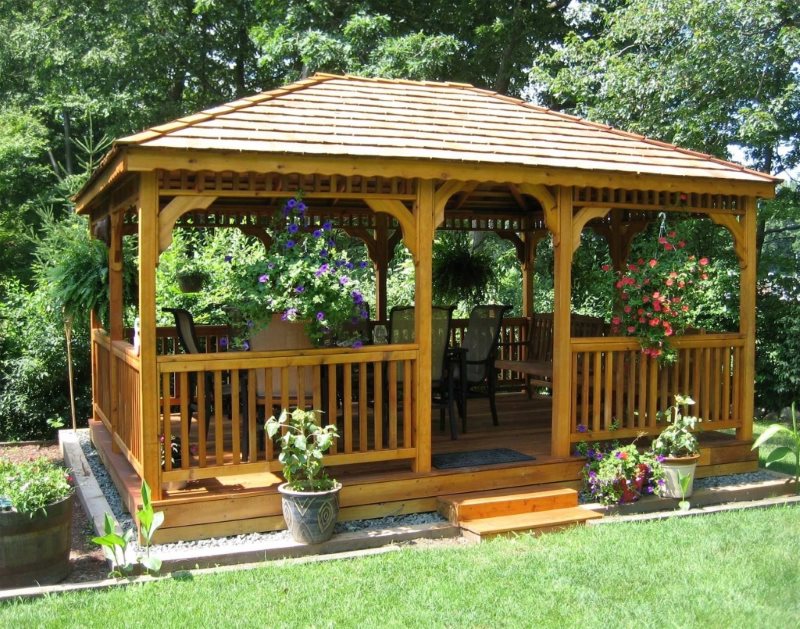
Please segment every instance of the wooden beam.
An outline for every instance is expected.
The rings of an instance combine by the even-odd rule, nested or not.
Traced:
[[[478,182],[465,182],[450,180],[445,182],[436,190],[434,198],[434,229],[438,228],[444,221],[445,215],[445,207],[449,199],[455,194],[459,192],[466,192],[469,194],[477,188]]]
[[[557,200],[546,186],[542,185],[536,185],[524,184],[519,186],[520,191],[524,194],[532,196],[537,200],[543,209],[544,219],[548,229],[552,235],[554,248],[560,243],[562,230]]]
[[[417,255],[417,225],[415,219],[402,202],[394,200],[383,200],[364,198],[365,203],[375,212],[388,214],[397,220],[402,230],[402,235],[403,241],[414,258],[416,263]]]
[[[418,184],[418,199],[415,205],[417,251],[415,281],[415,339],[419,347],[414,381],[415,387],[414,403],[416,428],[415,444],[417,453],[413,469],[417,472],[429,472],[431,468],[431,378],[432,356],[431,346],[432,332],[432,251],[435,228],[435,197],[433,180],[420,180]]]
[[[206,210],[219,197],[213,196],[177,196],[168,203],[158,214],[158,231],[159,253],[165,251],[170,245],[172,241],[172,233],[175,223],[181,216],[187,212],[195,210]]]
[[[75,206],[76,212],[80,214],[87,214],[91,209],[92,203],[100,194],[104,192],[122,176],[128,171],[126,156],[126,150],[111,149],[118,151],[116,155],[110,158],[108,163],[99,167],[84,189],[81,190],[73,199]]]
[[[550,455],[558,457],[567,457],[570,453],[570,426],[573,397],[571,377],[571,272],[573,252],[571,239],[561,239],[559,243],[554,245],[554,316],[553,365],[553,394],[551,448]],[[564,234],[573,234],[572,188],[563,186],[558,192],[558,210],[560,227]]]
[[[604,171],[591,171],[568,168],[543,167],[477,162],[422,161],[416,159],[361,157],[349,155],[337,156],[292,155],[255,152],[192,150],[130,146],[127,150],[127,167],[130,171],[173,170],[207,170],[223,172],[270,172],[307,174],[376,176],[410,178],[424,177],[433,179],[541,185],[541,186],[564,185],[585,187],[642,189],[717,194],[739,194],[772,199],[776,183],[723,178],[684,177]]]
[[[238,225],[236,226],[242,233],[255,238],[262,242],[265,250],[269,251],[272,245],[272,239],[266,230],[261,227],[249,225]]]
[[[581,235],[586,224],[592,220],[605,217],[611,209],[607,207],[585,207],[578,211],[573,217],[572,238],[572,253],[574,253],[580,245]]]
[[[741,226],[742,230],[742,251],[744,263],[740,271],[740,332],[745,338],[742,355],[740,379],[742,428],[737,429],[737,438],[741,440],[750,440],[753,436],[755,368],[756,306],[757,274],[757,265],[756,261],[757,249],[756,240],[757,206],[755,198],[746,198],[745,203],[745,212]]]
[[[738,220],[736,216],[728,214],[709,212],[708,215],[713,222],[725,228],[731,233],[735,252],[739,261],[740,269],[745,269],[748,263],[747,254],[747,241],[743,224]]]
[[[151,488],[153,499],[160,499],[162,494],[160,476],[161,471],[159,441],[159,387],[156,351],[156,267],[158,259],[159,199],[155,172],[141,175],[138,211],[139,259],[139,308],[140,330],[140,384],[139,391],[141,462],[144,478]]]

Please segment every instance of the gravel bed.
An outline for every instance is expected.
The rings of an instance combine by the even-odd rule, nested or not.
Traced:
[[[112,510],[114,517],[123,529],[133,529],[133,520],[123,505],[116,488],[91,443],[88,429],[78,431],[79,442],[95,477]],[[263,543],[276,543],[290,540],[291,536],[286,530],[273,532],[244,534],[235,536],[173,543],[153,546],[152,550],[157,553],[200,549],[230,547]],[[447,522],[437,512],[427,512],[337,523],[334,533],[343,533],[374,529],[381,529]]]
[[[755,472],[742,473],[724,476],[707,477],[694,480],[693,487],[696,489],[705,489],[723,487],[733,487],[755,483],[777,480],[778,478],[774,473],[764,470],[759,470]]]

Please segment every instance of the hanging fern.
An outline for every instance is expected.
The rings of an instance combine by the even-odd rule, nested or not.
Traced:
[[[432,275],[435,302],[445,304],[463,302],[470,306],[484,300],[484,296],[491,283],[495,281],[496,275],[491,256],[479,246],[473,247],[469,233],[460,232],[442,233],[433,246]]]

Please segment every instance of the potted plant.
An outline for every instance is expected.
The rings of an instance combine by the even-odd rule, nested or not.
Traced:
[[[578,446],[578,455],[583,456],[588,460],[583,469],[584,488],[587,495],[605,505],[625,504],[637,501],[643,495],[661,493],[663,485],[663,473],[659,462],[648,452],[640,452],[634,443],[621,447],[614,441],[609,447],[596,443],[592,445],[582,441]]]
[[[72,478],[67,470],[44,458],[17,464],[0,458],[0,559],[0,587],[20,587],[60,582],[70,571],[69,557],[71,545],[71,529],[73,498]]]
[[[279,459],[283,466],[283,474],[287,482],[277,487],[282,497],[282,510],[287,526],[296,542],[311,544],[321,543],[331,537],[338,515],[341,484],[327,476],[322,458],[339,435],[335,425],[319,426],[316,412],[296,409],[291,412],[284,410],[278,419],[271,417],[266,424],[268,438],[274,438],[280,431],[279,443],[281,449]]]
[[[369,311],[360,287],[359,277],[369,265],[366,261],[353,261],[349,249],[349,239],[333,227],[332,221],[319,222],[309,215],[307,206],[297,197],[288,200],[270,229],[271,244],[267,257],[254,260],[240,260],[226,255],[224,272],[229,294],[221,297],[237,310],[252,336],[269,324],[273,317],[285,322],[302,321],[309,340],[318,345],[335,342],[341,345],[361,346],[364,340],[354,330],[360,322],[369,319]]]
[[[691,496],[696,466],[699,459],[699,443],[693,432],[700,418],[683,414],[680,408],[695,404],[689,396],[675,395],[675,405],[663,412],[659,413],[659,421],[665,421],[669,424],[652,443],[651,451],[663,466],[665,477],[665,496],[683,499]],[[681,477],[688,477],[689,481],[685,481],[685,490],[681,485]]]
[[[185,293],[196,293],[201,291],[209,276],[196,259],[188,259],[176,273],[176,280],[181,291]]]
[[[638,337],[643,353],[666,364],[676,361],[677,353],[669,342],[672,337],[683,333],[694,321],[694,307],[701,292],[709,280],[709,258],[693,256],[686,248],[686,243],[678,234],[662,223],[657,246],[653,256],[647,259],[641,258],[630,264],[619,275],[615,284],[618,297],[619,311],[612,319],[612,332]],[[611,271],[610,265],[603,265],[603,271]]]

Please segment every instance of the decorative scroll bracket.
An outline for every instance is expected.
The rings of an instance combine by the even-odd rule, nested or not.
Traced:
[[[375,212],[388,214],[397,220],[402,231],[402,238],[405,245],[416,261],[417,256],[416,235],[416,224],[413,216],[402,202],[395,200],[391,200],[373,199],[365,198],[364,202]]]
[[[589,221],[599,218],[603,218],[609,213],[611,208],[605,207],[584,207],[575,214],[573,219],[572,252],[573,256],[580,244],[580,240],[583,230]]]
[[[545,223],[552,236],[554,246],[559,246],[561,238],[561,233],[558,204],[556,199],[546,186],[539,184],[523,184],[518,185],[519,191],[524,194],[534,197],[539,203],[543,209]]]
[[[478,187],[478,182],[465,182],[454,180],[448,180],[439,187],[435,192],[434,205],[434,229],[438,228],[444,221],[445,217],[445,207],[449,199],[455,194],[460,192],[465,193],[467,197]]]
[[[159,213],[158,220],[159,254],[166,250],[171,244],[172,240],[172,231],[177,220],[185,213],[194,210],[205,210],[219,197],[213,196],[177,196],[164,207]]]
[[[747,268],[747,261],[745,241],[745,233],[743,225],[737,219],[735,215],[724,213],[711,212],[707,214],[713,222],[727,229],[732,235],[735,252],[739,261],[740,270]]]

